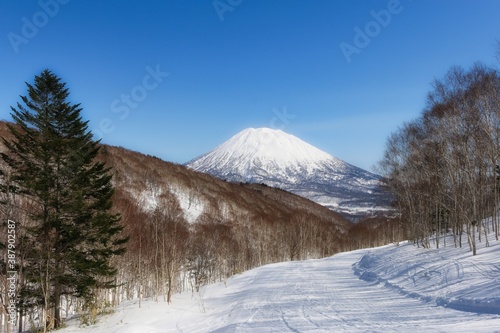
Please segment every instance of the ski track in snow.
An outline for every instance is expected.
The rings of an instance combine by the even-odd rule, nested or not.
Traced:
[[[394,245],[339,254],[325,259],[280,263],[267,265],[230,278],[226,283],[207,286],[197,293],[188,292],[175,296],[173,304],[169,305],[162,302],[144,301],[140,310],[136,301],[123,303],[113,314],[103,318],[97,326],[81,328],[72,323],[60,333],[95,332],[99,333],[184,332],[215,332],[219,333],[240,332],[351,332],[500,332],[500,314],[488,314],[480,300],[493,299],[493,311],[500,298],[498,255],[500,251],[500,245],[495,242],[492,247],[482,249],[482,255],[474,257],[466,250],[448,248],[441,250],[418,249],[410,244]],[[447,297],[451,300],[460,297],[463,304],[468,305],[467,312],[446,307],[452,303],[440,302]]]

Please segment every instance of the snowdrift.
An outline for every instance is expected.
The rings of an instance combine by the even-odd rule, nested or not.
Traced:
[[[417,249],[413,244],[405,243],[398,247],[391,247],[369,251],[353,266],[357,276],[368,282],[382,283],[386,288],[392,289],[406,296],[417,298],[426,302],[459,310],[480,313],[500,314],[500,242],[492,242],[490,247],[485,247],[484,242],[479,244],[478,255],[473,257],[466,244],[464,248],[454,248],[452,244],[445,248],[435,249]]]

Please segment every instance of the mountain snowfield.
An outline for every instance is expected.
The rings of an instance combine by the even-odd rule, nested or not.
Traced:
[[[380,177],[374,174],[349,164],[293,136],[282,131],[268,128],[249,128],[237,134],[210,152],[187,163],[188,167],[198,171],[207,173],[223,179],[235,182],[265,183],[267,185],[280,188],[302,196],[334,210],[351,219],[355,219],[367,213],[387,210],[388,203],[387,196],[378,187]]]
[[[288,262],[267,265],[242,273],[217,284],[205,286],[198,292],[175,295],[172,305],[151,300],[143,301],[141,309],[136,301],[123,302],[112,314],[101,317],[99,324],[79,328],[77,319],[71,320],[61,333],[101,333],[234,332],[462,332],[500,332],[500,263],[500,242],[490,240],[490,247],[485,247],[484,242],[479,244],[477,256],[472,256],[466,247],[460,248],[422,249],[407,242],[399,244],[338,254],[324,259]]]

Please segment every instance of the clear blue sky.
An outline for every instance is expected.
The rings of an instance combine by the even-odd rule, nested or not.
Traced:
[[[210,150],[246,127],[278,127],[350,163],[369,169],[382,157],[386,137],[405,121],[414,119],[422,109],[433,79],[441,77],[452,65],[470,66],[477,60],[496,67],[500,26],[500,1],[420,0],[392,0],[369,1],[339,0],[162,0],[141,1],[121,0],[52,0],[26,1],[0,1],[0,44],[0,119],[10,119],[10,109],[26,91],[24,82],[32,82],[35,75],[48,68],[67,82],[73,102],[80,102],[84,110],[83,116],[106,143],[118,145],[179,163],[183,163]]]

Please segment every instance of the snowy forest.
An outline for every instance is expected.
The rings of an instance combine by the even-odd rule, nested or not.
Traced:
[[[414,121],[406,123],[388,139],[385,155],[380,166],[388,187],[395,197],[395,203],[407,235],[418,244],[427,247],[431,246],[430,241],[431,236],[452,233],[455,247],[468,246],[474,255],[476,254],[476,233],[478,240],[488,245],[488,235],[491,227],[497,241],[499,237],[498,205],[500,194],[500,78],[497,70],[481,64],[477,64],[468,70],[458,67],[451,68],[443,78],[435,80],[432,91],[428,95],[425,108],[420,117]],[[447,245],[439,243],[440,237],[435,237],[435,247]],[[492,217],[494,222],[489,226],[486,219]]]

